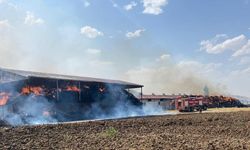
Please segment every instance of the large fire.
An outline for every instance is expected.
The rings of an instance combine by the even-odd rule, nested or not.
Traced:
[[[67,86],[66,89],[66,91],[71,91],[80,92],[80,89],[76,86]]]
[[[221,98],[225,101],[235,101],[237,99],[230,97],[223,97]]]
[[[8,103],[9,98],[9,94],[4,92],[1,92],[0,95],[0,106],[2,106],[6,105],[7,101]]]
[[[28,87],[23,87],[21,91],[21,94],[26,95],[31,94],[32,93],[36,95],[36,96],[43,95],[43,88],[38,86],[36,87],[26,86]]]
[[[41,96],[45,94],[48,94],[45,89],[39,86],[25,86],[27,87],[23,87],[21,90],[21,94],[24,95],[26,95],[33,94],[37,96]],[[65,89],[65,91],[71,91],[80,92],[80,89],[76,86],[66,86]],[[61,92],[61,89],[58,89],[58,92]]]

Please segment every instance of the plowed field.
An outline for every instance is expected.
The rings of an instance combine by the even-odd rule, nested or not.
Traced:
[[[164,149],[250,149],[250,114],[249,110],[244,112],[222,113],[182,114],[180,115],[172,115],[149,117],[100,121],[84,122],[50,125],[29,126],[17,127],[0,127],[0,149],[82,149]]]

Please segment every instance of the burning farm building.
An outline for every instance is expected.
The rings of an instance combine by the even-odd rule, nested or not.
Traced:
[[[45,123],[52,122],[71,121],[89,119],[94,119],[118,117],[124,117],[133,115],[136,113],[140,113],[142,104],[135,96],[128,92],[130,90],[128,89],[141,88],[142,91],[142,85],[122,81],[72,76],[52,74],[6,69],[0,68],[0,120],[7,122],[7,123],[16,125],[23,124]]]

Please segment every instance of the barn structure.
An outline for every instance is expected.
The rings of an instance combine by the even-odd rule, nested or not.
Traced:
[[[128,103],[139,107],[143,104],[135,96],[129,93],[129,89],[140,88],[142,93],[143,86],[138,84],[117,80],[112,80],[95,78],[74,76],[45,73],[0,68],[0,109],[6,108],[5,111],[28,115],[30,114],[19,107],[30,101],[43,101],[40,99],[45,99],[46,103],[50,103],[50,108],[40,108],[41,115],[47,115],[57,117],[57,119],[63,118],[61,121],[68,120],[91,119],[95,117],[96,112],[90,112],[95,110],[91,109],[94,104],[98,105],[98,109],[101,109],[101,113],[112,113],[110,110],[118,103],[124,103],[124,109]],[[9,113],[0,113],[2,118],[7,117],[3,115]]]
[[[144,105],[159,106],[163,108],[161,109],[167,110],[171,110],[175,109],[175,100],[181,96],[179,95],[168,95],[164,94],[160,95],[157,95],[153,93],[150,95],[143,95],[141,99],[141,101]]]

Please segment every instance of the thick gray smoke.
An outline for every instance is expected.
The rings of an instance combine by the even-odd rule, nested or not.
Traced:
[[[108,91],[110,91],[106,94],[104,94],[104,97],[100,99],[98,97],[96,98],[94,103],[92,103],[90,109],[86,112],[87,117],[91,118],[102,119],[118,118],[131,117],[138,116],[153,115],[166,114],[168,113],[164,110],[158,104],[157,106],[149,105],[142,104],[139,100],[135,98],[135,96],[125,90],[121,88],[114,87],[109,85],[107,85]]]
[[[21,125],[29,124],[33,125],[38,124],[44,124],[48,123],[57,122],[57,119],[52,117],[48,114],[49,109],[53,107],[53,104],[49,102],[48,101],[45,97],[36,97],[33,95],[29,95],[31,96],[19,97],[18,101],[12,102],[15,104],[5,105],[7,106],[2,106],[2,110],[1,114],[2,118],[6,123],[14,126]]]
[[[77,92],[70,97],[64,97],[57,102],[52,101],[48,99],[44,96],[36,96],[32,94],[28,96],[18,96],[14,101],[10,100],[9,104],[1,107],[0,110],[1,120],[3,120],[8,124],[15,126],[29,124],[29,125],[42,124],[54,123],[68,121],[90,120],[93,119],[110,119],[130,117],[152,115],[156,115],[167,114],[166,110],[163,110],[161,106],[155,105],[144,105],[136,98],[132,94],[128,92],[124,89],[120,87],[114,87],[108,85],[106,92],[100,93],[99,91],[93,90],[89,99],[85,100],[86,102],[80,103],[76,101],[78,97],[74,97]],[[67,102],[70,100],[72,102]],[[74,114],[71,113],[74,111]]]
[[[90,108],[86,113],[87,117],[91,118],[102,119],[120,118],[129,117],[139,116],[156,115],[167,114],[167,111],[162,108],[161,106],[157,105],[155,105],[143,104],[136,99],[135,98],[132,94],[123,89],[110,86],[107,87],[113,92],[108,94],[102,99],[98,99],[95,103],[93,103]]]

